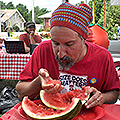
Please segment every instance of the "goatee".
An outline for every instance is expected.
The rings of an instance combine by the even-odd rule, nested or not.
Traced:
[[[56,57],[56,58],[59,65],[59,70],[61,70],[65,69],[67,72],[70,68],[70,66],[71,68],[74,64],[73,60],[69,57],[64,56],[63,58],[59,58],[58,54]]]

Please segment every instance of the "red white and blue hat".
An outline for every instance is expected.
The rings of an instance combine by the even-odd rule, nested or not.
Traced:
[[[86,39],[89,33],[88,30],[87,26],[92,22],[92,9],[87,5],[83,3],[78,6],[71,5],[70,3],[66,2],[64,3],[62,3],[52,14],[51,20],[50,21],[50,25],[51,23],[50,29],[55,26],[61,26],[69,28],[75,31],[81,35],[84,39]]]

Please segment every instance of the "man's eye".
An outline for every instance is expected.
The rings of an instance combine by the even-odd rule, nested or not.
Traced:
[[[59,43],[55,42],[53,42],[55,46],[56,45],[61,45]]]
[[[74,44],[72,43],[66,43],[67,46],[72,46]]]

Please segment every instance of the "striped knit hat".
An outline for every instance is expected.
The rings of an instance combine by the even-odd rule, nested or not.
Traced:
[[[84,39],[86,39],[89,33],[88,34],[88,30],[87,26],[92,22],[92,9],[87,5],[83,3],[78,6],[80,7],[69,4],[71,3],[64,2],[66,3],[62,3],[52,14],[52,16],[50,22],[51,25],[50,29],[55,26],[61,26],[69,28],[75,31],[81,35]]]

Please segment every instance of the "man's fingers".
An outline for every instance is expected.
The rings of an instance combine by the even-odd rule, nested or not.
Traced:
[[[90,108],[95,106],[98,105],[100,106],[104,103],[102,93],[95,88],[93,87],[92,87],[87,91],[88,95],[89,93],[93,93],[93,94],[89,100],[85,103],[86,108]]]
[[[43,77],[49,78],[49,75],[47,70],[42,68],[39,70],[39,74]]]
[[[61,86],[58,90],[58,92],[59,92],[64,89],[64,86],[62,84]]]
[[[49,89],[47,89],[45,90],[49,93],[57,93],[61,91],[64,87],[62,85],[56,84],[53,88]]]
[[[43,84],[42,86],[44,87],[41,87],[45,90],[46,89],[51,89],[55,86],[52,84]]]

